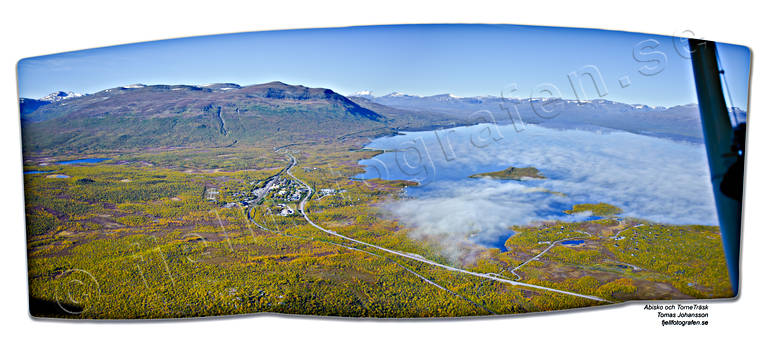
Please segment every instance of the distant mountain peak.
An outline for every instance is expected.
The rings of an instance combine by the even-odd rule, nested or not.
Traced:
[[[269,87],[300,87],[307,88],[307,87],[300,85],[292,85],[279,81],[272,81],[266,83],[260,84],[256,84],[256,86]]]
[[[392,92],[382,97],[419,97],[415,95],[411,95],[398,92]]]
[[[243,88],[239,85],[234,83],[207,83],[209,84],[197,85],[196,87],[222,91],[237,89]]]
[[[82,94],[75,93],[70,91],[59,91],[52,93],[38,100],[40,100],[50,102],[58,102],[62,100],[78,97],[82,96]]]
[[[427,98],[439,99],[444,100],[454,99],[458,99],[462,98],[458,96],[450,93],[445,93],[443,94],[438,94],[430,96]]]

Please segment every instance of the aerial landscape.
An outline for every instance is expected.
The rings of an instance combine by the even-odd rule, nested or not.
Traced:
[[[389,27],[255,33],[139,44],[134,54],[130,45],[25,59],[19,62],[20,117],[22,133],[30,311],[36,317],[87,319],[161,319],[247,314],[264,312],[324,316],[400,318],[481,316],[554,311],[643,300],[726,298],[733,296],[720,236],[697,106],[682,97],[694,94],[685,64],[669,65],[665,74],[676,74],[683,101],[649,99],[657,88],[648,77],[641,104],[612,87],[612,94],[584,99],[578,94],[505,96],[502,84],[493,93],[461,89],[466,80],[429,89],[416,81],[382,76],[391,72],[364,57],[407,44],[383,38],[401,31],[420,30],[419,26]],[[221,70],[226,64],[211,64],[209,78],[192,55],[205,45],[238,47],[247,39],[270,50],[227,64],[249,77],[238,79]],[[375,49],[348,44],[347,59],[336,61],[312,50],[324,40],[354,40],[360,33],[375,40]],[[435,26],[413,39],[438,42],[452,29],[470,40],[473,30],[527,30],[517,27]],[[392,89],[378,96],[360,86],[383,82]],[[371,77],[360,72],[369,65],[382,75]],[[112,67],[111,56],[120,56],[122,67]],[[296,56],[283,63],[271,55]],[[298,55],[291,51],[298,46],[311,50]],[[140,52],[152,51],[152,64]],[[386,55],[392,65],[406,63]],[[746,117],[746,109],[735,108],[739,117]]]

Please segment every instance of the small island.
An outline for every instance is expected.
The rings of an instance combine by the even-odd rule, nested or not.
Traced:
[[[571,210],[565,210],[564,212],[568,214],[580,213],[584,212],[589,211],[595,216],[606,217],[615,215],[623,212],[620,208],[606,203],[599,203],[595,204],[577,204],[573,206]]]
[[[530,167],[520,168],[511,166],[506,169],[498,171],[493,172],[481,173],[468,176],[471,178],[481,178],[486,177],[494,179],[513,180],[520,180],[524,178],[532,178],[545,179],[546,177],[542,175],[540,171],[534,167]]]

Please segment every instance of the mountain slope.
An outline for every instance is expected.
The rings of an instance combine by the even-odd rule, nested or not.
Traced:
[[[264,84],[243,87],[233,84],[216,84],[204,86],[166,85],[135,85],[113,88],[92,94],[63,100],[40,106],[31,112],[22,115],[24,152],[55,151],[93,151],[138,148],[192,146],[221,146],[236,143],[287,143],[333,137],[366,129],[385,127],[390,120],[328,89],[288,85],[278,81]]]
[[[350,96],[349,99],[361,106],[384,116],[390,120],[389,124],[399,130],[424,130],[436,128],[449,127],[472,124],[474,123],[462,118],[439,112],[416,110],[404,110],[376,103],[364,97],[354,96]]]
[[[33,112],[42,106],[49,104],[50,102],[42,99],[20,98],[19,103],[20,112],[23,119],[23,115]]]

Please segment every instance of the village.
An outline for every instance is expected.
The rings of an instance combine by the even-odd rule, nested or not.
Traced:
[[[207,200],[218,202],[224,208],[232,208],[238,205],[247,208],[251,206],[258,205],[266,198],[271,199],[277,207],[273,213],[286,217],[295,214],[295,204],[297,204],[309,194],[309,189],[293,179],[281,176],[277,176],[261,181],[250,182],[252,188],[244,191],[234,192],[230,195],[231,199],[220,199],[221,193],[218,187],[206,187],[204,195]],[[344,190],[339,190],[324,188],[316,191],[316,198],[319,199],[331,195],[344,192]]]
[[[292,215],[295,213],[294,209],[287,203],[297,203],[310,192],[308,191],[310,190],[294,180],[282,177],[278,177],[273,180],[273,185],[266,185],[267,190],[263,191],[263,187],[258,193],[263,194],[264,197],[270,197],[275,202],[278,209],[273,212],[285,217]]]

